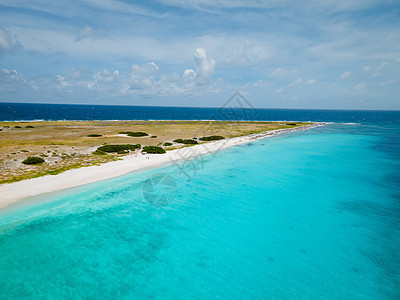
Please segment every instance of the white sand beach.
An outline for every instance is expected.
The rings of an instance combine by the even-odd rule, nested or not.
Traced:
[[[50,175],[8,184],[0,185],[0,209],[5,207],[27,197],[53,192],[94,182],[108,179],[135,171],[152,168],[156,168],[165,165],[172,164],[177,161],[193,159],[198,156],[213,153],[232,146],[250,142],[262,138],[274,136],[283,132],[307,130],[316,127],[324,125],[326,123],[314,123],[297,128],[274,130],[250,135],[201,144],[169,151],[164,154],[131,155],[125,156],[122,160],[106,163],[99,166],[93,166],[70,170],[57,175]]]

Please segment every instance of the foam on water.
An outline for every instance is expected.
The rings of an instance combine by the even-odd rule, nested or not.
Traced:
[[[287,134],[235,147],[196,160],[194,165],[185,165],[185,172],[173,166],[139,173],[135,173],[73,189],[7,210],[0,215],[0,289],[2,298],[36,297],[60,298],[83,297],[87,298],[186,299],[198,298],[207,299],[322,298],[393,299],[400,296],[399,217],[399,162],[395,155],[379,148],[393,132],[384,128],[379,131],[371,126],[333,124],[307,131]],[[143,197],[143,182],[155,174],[171,175],[176,185],[170,204],[163,206],[150,205]]]

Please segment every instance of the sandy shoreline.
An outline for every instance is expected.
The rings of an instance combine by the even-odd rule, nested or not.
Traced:
[[[212,142],[178,149],[169,151],[165,154],[153,154],[133,156],[126,156],[122,160],[106,163],[99,166],[93,166],[70,170],[57,175],[49,175],[13,183],[7,184],[0,186],[0,209],[5,207],[27,197],[58,191],[65,189],[87,184],[94,182],[108,179],[126,174],[131,172],[140,170],[160,167],[164,165],[172,164],[179,161],[192,159],[198,156],[215,152],[233,146],[246,143],[266,137],[274,136],[283,132],[296,131],[301,131],[324,125],[326,123],[314,123],[311,125],[307,125],[296,128],[275,130]]]

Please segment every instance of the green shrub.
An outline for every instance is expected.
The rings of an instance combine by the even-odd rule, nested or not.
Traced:
[[[298,125],[295,123],[286,123],[286,125],[294,126]]]
[[[46,161],[42,158],[38,157],[29,157],[27,158],[23,161],[21,162],[24,164],[30,165],[35,164],[40,164],[45,162]]]
[[[212,141],[225,139],[225,137],[221,136],[214,135],[212,136],[207,136],[199,138],[199,140],[204,141]]]
[[[20,126],[16,126],[13,128],[23,128]]]
[[[125,150],[134,150],[142,148],[140,144],[134,145],[130,144],[126,144],[124,145],[107,145],[99,147],[96,151],[101,151],[111,153],[120,151]]]
[[[183,144],[198,144],[198,141],[191,139],[184,139],[183,142]]]
[[[125,150],[121,150],[116,153],[118,154],[125,154],[129,152]]]
[[[62,153],[61,156],[62,159],[67,159],[72,157],[70,155],[66,153]]]
[[[26,128],[35,128],[35,127],[31,125],[27,125],[29,126],[26,126]]]
[[[176,139],[173,141],[177,143],[188,144],[198,144],[198,142],[192,139]]]
[[[144,132],[131,132],[127,134],[128,136],[133,137],[137,137],[148,136],[148,134]]]
[[[148,136],[148,134],[144,132],[135,132],[128,131],[124,132],[119,132],[119,134],[125,134],[131,137],[137,137]]]
[[[158,137],[154,135],[149,138],[156,138]]]
[[[146,146],[144,147],[143,148],[142,152],[144,152],[152,154],[162,154],[167,152],[162,148],[157,146]]]
[[[25,152],[25,153],[30,151],[26,150],[20,150],[21,152]]]
[[[1,129],[0,129],[1,132],[3,130]]]
[[[97,149],[97,150],[92,153],[95,155],[106,155],[106,152],[102,151]]]
[[[174,143],[167,142],[163,144],[165,145],[163,146],[172,146],[173,144]]]
[[[102,137],[102,135],[100,134],[91,134],[87,135],[87,137]]]

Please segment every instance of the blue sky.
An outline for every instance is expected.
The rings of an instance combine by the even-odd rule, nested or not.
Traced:
[[[154,0],[144,1],[100,0],[51,1],[45,0],[0,0],[0,102],[27,102],[182,106],[220,106],[236,91],[240,91],[254,107],[289,108],[372,109],[400,109],[400,2],[396,0],[306,0],[300,1],[220,0]]]

